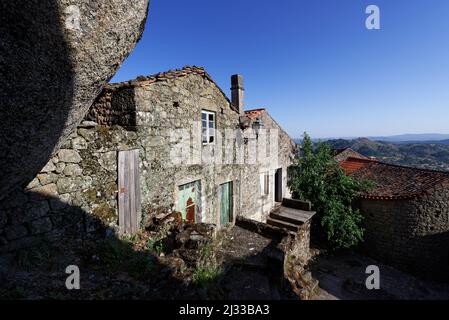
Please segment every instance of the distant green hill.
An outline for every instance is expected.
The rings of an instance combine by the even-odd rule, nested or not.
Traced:
[[[449,171],[449,141],[440,141],[433,143],[429,141],[413,143],[392,143],[381,141],[374,141],[364,138],[349,140],[339,139],[326,141],[333,149],[349,147],[358,152],[366,156],[376,157],[378,160],[389,163],[412,166],[430,169]]]

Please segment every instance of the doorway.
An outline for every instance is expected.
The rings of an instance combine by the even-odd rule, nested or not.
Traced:
[[[282,173],[282,168],[280,168],[275,171],[275,190],[274,194],[275,198],[275,202],[282,202],[283,197],[282,190],[282,178],[283,180]]]
[[[201,220],[200,214],[201,204],[201,183],[199,180],[179,186],[179,194],[178,207],[181,214],[183,220],[189,223],[195,223]]]
[[[233,183],[231,182],[226,182],[228,183],[221,184],[220,187],[220,226],[222,227],[226,227],[232,221],[233,203]]]

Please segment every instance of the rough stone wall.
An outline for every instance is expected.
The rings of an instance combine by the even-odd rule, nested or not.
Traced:
[[[23,191],[19,190],[1,204],[0,223],[0,243],[2,250],[11,250],[32,243],[37,237],[61,234],[70,230],[81,234],[97,231],[99,226],[117,231],[117,155],[119,150],[140,149],[141,188],[143,215],[148,217],[163,210],[176,209],[177,190],[179,185],[201,179],[202,221],[219,224],[219,212],[218,189],[219,184],[230,181],[234,182],[234,219],[239,208],[239,166],[231,165],[171,164],[173,146],[179,142],[172,135],[174,129],[194,130],[192,121],[201,122],[201,108],[217,112],[217,128],[235,128],[238,124],[238,114],[230,109],[228,101],[213,83],[199,75],[191,75],[186,77],[153,84],[149,86],[125,87],[105,90],[91,109],[86,119],[98,121],[102,126],[88,120],[76,129],[58,152]],[[198,150],[218,155],[217,145],[202,147],[200,143]]]
[[[117,225],[116,203],[117,179],[117,169],[116,164],[117,150],[137,147],[137,136],[135,132],[127,131],[120,127],[111,127],[99,126],[93,123],[84,122],[69,137],[57,154],[52,157],[36,177],[22,190],[17,190],[1,203],[0,220],[0,251],[11,250],[29,245],[39,239],[73,235],[81,237],[90,233],[108,230],[114,231]]]
[[[27,1],[0,1],[0,49],[1,53],[0,66],[0,147],[2,151],[0,155],[0,200],[23,185],[29,183],[44,165],[59,149],[66,139],[76,128],[103,87],[113,75],[141,37],[147,16],[149,0],[50,0],[45,1],[31,0]]]
[[[302,263],[300,264],[306,265],[310,258],[310,237],[311,219],[300,226],[297,234],[295,239],[292,243],[289,254],[293,255],[296,258]]]
[[[217,132],[222,132],[226,129],[235,129],[238,124],[238,114],[230,108],[230,104],[215,84],[200,75],[188,75],[188,76],[136,87],[135,96],[137,115],[137,128],[150,138],[142,142],[142,151],[144,159],[142,163],[142,192],[143,206],[148,214],[162,207],[168,207],[177,208],[178,186],[201,179],[201,211],[202,222],[213,223],[219,226],[219,185],[226,182],[232,181],[234,186],[234,219],[239,207],[239,187],[240,181],[239,166],[230,164],[221,164],[219,160],[221,156],[220,152],[221,148],[219,139],[214,145],[202,145],[199,134],[195,136],[195,130],[201,125],[201,110],[215,111]],[[196,137],[193,141],[182,141],[187,149],[176,151],[182,135],[182,130],[189,136]],[[187,152],[192,152],[192,157],[178,164],[173,162],[173,158]],[[210,155],[211,161],[206,163],[197,161],[207,155]],[[199,159],[194,159],[193,154],[198,154]]]
[[[118,231],[117,184],[117,155],[120,150],[140,149],[140,177],[143,223],[162,211],[177,210],[178,189],[180,185],[201,180],[201,222],[212,223],[220,227],[220,208],[219,185],[226,182],[233,181],[233,203],[232,224],[239,213],[251,217],[260,204],[259,176],[260,168],[258,164],[230,164],[224,161],[225,154],[220,153],[221,142],[219,138],[215,145],[202,145],[201,140],[197,143],[189,139],[185,140],[179,133],[193,133],[201,122],[201,109],[216,112],[216,127],[219,132],[229,129],[237,129],[239,125],[239,114],[231,108],[229,101],[215,84],[206,77],[198,74],[190,74],[183,77],[178,77],[149,84],[142,80],[134,84],[108,87],[92,106],[84,122],[73,132],[57,154],[51,158],[41,171],[24,190],[18,190],[0,205],[0,251],[12,250],[32,243],[38,238],[72,234],[82,236],[101,231],[114,232]],[[173,159],[192,151],[192,155],[209,156],[215,160],[206,164],[196,162],[194,158],[184,159],[182,163],[172,163]],[[279,149],[281,161],[290,161],[284,157],[293,143],[285,133],[281,131],[279,143],[287,145]],[[271,191],[267,205],[263,207],[267,214],[274,204],[274,167],[268,166],[270,173]],[[267,127],[277,127],[274,123],[267,119]],[[285,174],[288,162],[275,165],[282,166]],[[253,152],[247,145],[244,152]],[[234,161],[238,156],[233,152]]]
[[[432,192],[414,199],[406,200],[369,200],[365,199],[360,201],[360,207],[364,216],[365,238],[364,246],[369,254],[387,263],[412,273],[425,277],[449,280],[449,190],[447,186],[438,188]]]
[[[270,212],[275,206],[275,173],[277,169],[282,168],[282,191],[283,197],[289,198],[291,195],[287,183],[287,169],[293,162],[296,152],[296,145],[288,135],[271,117],[266,111],[263,111],[260,116],[264,124],[264,130],[258,138],[262,140],[266,138],[268,151],[265,153],[266,157],[262,156],[259,166],[244,166],[243,171],[244,178],[242,181],[242,190],[245,190],[245,197],[242,197],[242,215],[258,221],[265,222]],[[269,172],[269,195],[262,194],[263,180],[261,177],[265,172]],[[271,130],[277,130],[277,141],[277,145],[270,144],[270,141],[276,142],[269,136],[276,132]],[[250,145],[245,148],[250,148]],[[256,150],[260,153],[262,151]]]
[[[304,300],[309,299],[314,293],[317,288],[318,283],[306,269],[311,257],[309,245],[310,239],[310,220],[300,227],[297,234],[289,232],[285,229],[274,227],[264,223],[242,217],[237,217],[236,225],[242,228],[261,235],[272,240],[270,245],[264,248],[261,254],[265,255],[271,266],[275,266],[277,261],[280,261],[282,265],[282,274],[275,275],[284,281],[284,289],[290,290]]]

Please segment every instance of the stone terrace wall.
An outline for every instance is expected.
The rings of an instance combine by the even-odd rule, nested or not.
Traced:
[[[412,202],[417,211],[419,217],[418,224],[415,230],[414,245],[415,257],[416,259],[412,271],[425,274],[430,277],[444,278],[445,280],[449,280],[449,186],[445,185],[436,189],[432,192],[421,197]]]
[[[415,199],[407,200],[360,200],[360,207],[364,216],[365,238],[364,247],[370,255],[392,265],[412,273],[425,277],[449,280],[449,189],[444,186],[433,192]]]

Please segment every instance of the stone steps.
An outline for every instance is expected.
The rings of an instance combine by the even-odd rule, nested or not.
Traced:
[[[302,225],[304,222],[304,220],[302,212],[286,212],[279,210],[277,210],[270,213],[270,218],[271,218],[282,221],[298,226]]]
[[[285,221],[274,218],[270,216],[267,220],[267,224],[277,227],[286,229],[290,231],[297,232],[298,232],[299,226],[300,225],[295,224]]]
[[[305,223],[311,219],[315,212],[311,211],[307,211],[300,209],[285,206],[282,205],[271,211],[266,223],[269,225],[273,226],[287,230],[291,232],[298,232],[300,227]]]

